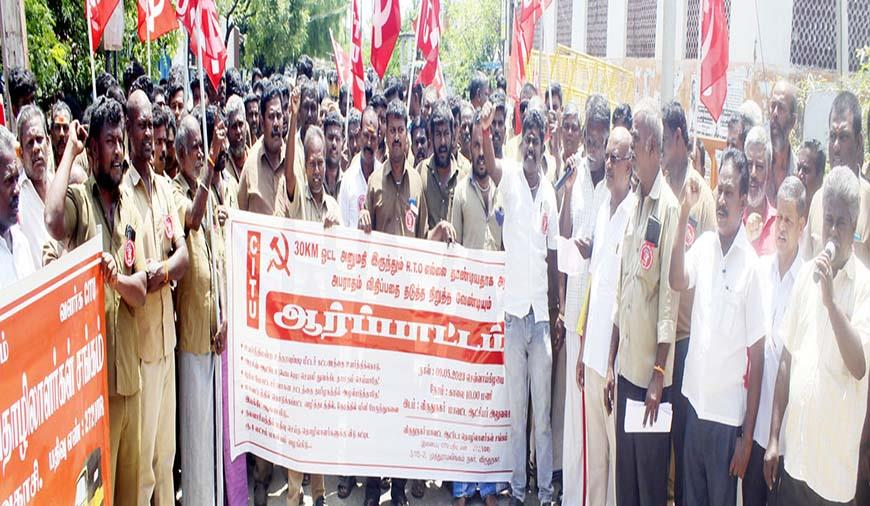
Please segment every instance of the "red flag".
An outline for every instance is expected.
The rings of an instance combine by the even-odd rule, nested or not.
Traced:
[[[95,52],[98,48],[109,20],[118,4],[120,0],[86,0],[86,16],[90,17],[89,21],[91,33],[91,50]]]
[[[195,15],[198,4],[197,0],[178,0],[176,8],[177,18],[185,28],[190,35],[194,32],[195,24]]]
[[[361,37],[361,23],[359,13],[358,0],[353,0],[352,50],[351,70],[352,74],[352,91],[354,104],[357,109],[361,111],[365,108],[366,104],[365,87],[365,80],[362,62]]]
[[[421,6],[420,24],[418,26],[416,41],[416,47],[420,49],[426,61],[417,78],[416,82],[427,86],[440,78],[441,83],[436,83],[436,87],[440,85],[443,90],[443,75],[439,77],[441,72],[440,59],[440,0],[424,0]]]
[[[138,17],[137,28],[139,39],[144,43],[150,33],[150,40],[153,41],[178,27],[177,16],[169,0],[137,0],[138,12]]]
[[[401,22],[399,0],[376,0],[375,11],[372,17],[372,30],[371,63],[378,75],[383,78],[391,57],[401,29]]]
[[[4,105],[2,99],[2,97],[0,97],[0,125],[6,125],[5,112]]]
[[[703,0],[701,39],[702,43],[702,54],[700,88],[701,93],[700,100],[706,106],[714,121],[718,122],[722,112],[727,92],[727,70],[729,63],[729,39],[727,22],[724,6],[724,0]]]
[[[330,36],[333,49],[333,57],[337,72],[339,86],[343,86],[345,82],[348,82],[350,78],[350,62],[346,54],[334,38],[331,28],[330,30]]]
[[[227,56],[225,45],[219,31],[217,9],[213,0],[198,0],[197,4],[199,17],[190,38],[191,49],[196,55],[198,51],[198,45],[202,40],[202,65],[216,91],[219,87],[225,68]],[[193,7],[189,5],[188,12]],[[193,16],[196,20],[196,11]]]

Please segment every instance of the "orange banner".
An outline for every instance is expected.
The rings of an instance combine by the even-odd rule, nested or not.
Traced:
[[[96,238],[57,261],[0,293],[0,506],[30,504],[99,505],[111,503],[109,491],[109,438],[105,327],[104,289],[100,267],[100,242]]]

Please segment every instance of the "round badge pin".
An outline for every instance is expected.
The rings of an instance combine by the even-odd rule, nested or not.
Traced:
[[[653,249],[651,244],[649,241],[645,241],[642,245],[640,251],[640,261],[641,267],[645,270],[649,270],[652,264],[653,258]]]
[[[132,268],[134,263],[135,255],[135,247],[133,241],[128,239],[125,244],[124,251],[124,261],[127,268]]]
[[[364,208],[365,204],[366,195],[364,194],[363,194],[358,197],[358,210],[362,210]]]
[[[167,239],[171,240],[173,236],[173,224],[172,220],[171,215],[167,214],[165,217],[165,234]]]
[[[686,234],[685,241],[686,247],[691,247],[694,242],[696,237],[695,228],[692,224],[688,224]]]
[[[409,232],[414,232],[415,227],[416,223],[416,217],[412,210],[408,209],[405,215],[405,226]]]

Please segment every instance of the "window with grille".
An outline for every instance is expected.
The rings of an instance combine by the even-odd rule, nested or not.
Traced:
[[[849,65],[850,71],[857,71],[861,62],[858,59],[856,52],[857,50],[870,45],[870,3],[866,0],[849,0],[848,5],[849,48],[850,52]]]
[[[606,57],[607,47],[607,24],[608,4],[608,0],[588,0],[587,12],[586,51],[589,55],[599,57]]]
[[[791,45],[791,63],[797,65],[829,69],[836,69],[836,37],[837,29],[836,0],[794,0]]]
[[[556,43],[570,47],[572,42],[572,29],[573,7],[573,0],[558,0],[557,6],[556,25]]]
[[[655,57],[656,30],[657,0],[628,0],[627,5],[626,40],[626,57],[642,58]]]
[[[699,58],[700,21],[700,6],[701,0],[688,0],[687,5],[686,28],[685,55],[685,59],[695,59]],[[728,23],[730,29],[731,0],[725,0],[725,10]]]

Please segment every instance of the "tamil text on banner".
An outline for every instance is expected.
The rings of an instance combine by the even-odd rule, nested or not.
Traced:
[[[108,392],[105,364],[104,290],[100,268],[101,246],[98,237],[0,293],[0,451],[0,505],[43,504],[108,505],[111,501],[108,476],[109,464]]]
[[[502,306],[504,261],[502,253],[467,250],[457,246],[336,227],[326,230],[318,223],[291,221],[234,211],[228,220],[229,316],[229,429],[233,457],[246,450],[297,471],[337,475],[380,476],[473,481],[507,481],[511,467],[508,457],[509,409],[504,379]]]

